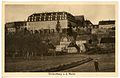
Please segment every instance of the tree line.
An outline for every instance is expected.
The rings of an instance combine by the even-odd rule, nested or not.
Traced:
[[[39,34],[35,34],[25,33],[27,34],[20,32],[18,33],[13,33],[15,34],[11,33],[5,35],[5,52],[6,56],[12,56],[10,57],[20,56],[27,57],[39,55],[43,55],[47,53],[48,48],[47,47],[47,43],[43,42],[45,41],[41,39],[44,39],[42,38],[43,36]]]

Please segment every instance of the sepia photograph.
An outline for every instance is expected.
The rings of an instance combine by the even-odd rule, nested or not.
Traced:
[[[11,73],[18,72],[78,72],[80,73],[85,72],[89,73],[90,72],[116,72],[116,56],[116,29],[117,25],[116,23],[117,21],[116,4],[100,3],[74,3],[70,3],[64,2],[63,4],[53,2],[55,3],[49,3],[43,4],[39,3],[35,4],[29,3],[28,5],[27,3],[17,4],[18,3],[10,4],[8,3],[4,4],[4,27],[3,25],[4,33],[4,72],[6,73],[13,72]]]

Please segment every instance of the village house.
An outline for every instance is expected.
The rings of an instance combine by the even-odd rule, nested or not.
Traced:
[[[56,45],[56,52],[60,52],[66,49],[67,49],[68,45],[74,40],[73,37],[65,36],[66,37],[62,37],[60,41],[60,44],[58,45]]]
[[[14,26],[14,22],[8,22],[10,23],[6,23],[5,26],[5,30],[8,34],[8,32],[14,32],[12,33],[16,32],[16,27]]]
[[[6,31],[9,33],[11,32],[15,33],[14,32],[20,31],[26,28],[26,21],[16,21],[14,22],[9,22],[5,24]]]
[[[84,27],[84,22],[85,24],[84,20],[85,22],[84,15],[77,15],[79,16],[74,16],[78,26],[77,25],[78,28],[83,27]]]
[[[94,24],[92,28],[94,29],[98,29],[99,27],[100,26],[96,24],[95,26]]]
[[[76,38],[76,43],[77,45],[80,49],[80,53],[87,51],[86,50],[85,43],[86,45],[89,41],[90,37],[89,35],[78,35]]]
[[[105,29],[114,28],[115,26],[115,20],[105,20],[103,21],[99,21],[99,28]]]
[[[81,53],[86,51],[86,48],[84,44],[86,43],[86,40],[78,40],[80,41],[76,41],[77,46],[80,48],[80,53]]]
[[[86,35],[82,36],[80,36],[78,35],[75,41],[73,38],[74,37],[62,37],[59,45],[56,45],[56,52],[60,52],[65,51],[68,53],[81,53],[86,51],[86,49],[85,45],[88,41],[89,40],[88,35],[84,36]]]
[[[82,35],[85,34],[91,34],[91,30],[93,26],[92,22],[89,20],[85,20],[82,25],[84,25],[82,27],[78,28],[78,32],[77,30],[78,34]]]
[[[91,34],[96,35],[97,35],[97,38],[99,42],[100,45],[101,41],[102,40],[104,40],[101,38],[108,37],[115,37],[115,20],[108,20],[104,21],[99,21],[99,28],[96,28],[92,29]]]
[[[67,48],[67,53],[78,53],[78,51],[75,44],[71,43],[70,43]]]

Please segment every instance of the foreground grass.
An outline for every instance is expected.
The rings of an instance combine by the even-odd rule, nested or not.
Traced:
[[[114,72],[115,70],[115,54],[113,53],[109,53],[111,54],[95,54],[91,55],[81,54],[71,54],[67,55],[55,56],[44,56],[42,60],[41,61],[40,57],[34,57],[30,60],[18,60],[21,58],[11,59],[13,60],[9,59],[6,59],[5,70],[7,72],[13,71],[14,72],[23,72],[32,71],[40,69],[41,70],[50,68],[65,64],[67,64],[73,62],[82,60],[86,58],[90,58],[88,57],[95,59],[97,58],[99,63],[100,72]],[[94,65],[93,61],[86,63],[79,66],[75,67],[65,70],[62,71],[73,72],[95,72]]]
[[[81,56],[79,55],[81,54],[71,54],[73,55],[68,55],[54,56],[44,56],[42,60],[41,61],[40,57],[36,57],[35,56],[36,60],[34,59],[28,60],[24,60],[20,61],[22,60],[19,61],[19,59],[15,59],[12,61],[13,60],[7,59],[6,60],[5,69],[6,73],[8,71],[16,71],[14,72],[18,71],[22,72],[23,71],[31,71],[39,69],[41,70],[46,69],[60,65],[65,64],[67,64],[75,61],[79,61],[87,57]],[[16,60],[18,61],[13,61],[15,60]]]

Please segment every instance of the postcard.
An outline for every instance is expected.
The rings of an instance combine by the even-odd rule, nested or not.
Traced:
[[[3,2],[3,27],[2,25],[3,31],[3,58],[3,77],[10,77],[14,76],[18,77],[31,76],[76,76],[78,77],[87,76],[117,76],[117,69],[118,71],[117,62],[117,42],[118,8],[118,2],[27,2]]]

